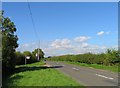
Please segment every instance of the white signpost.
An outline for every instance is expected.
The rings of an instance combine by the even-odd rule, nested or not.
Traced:
[[[25,56],[25,65],[26,63],[26,59],[30,59],[30,56]]]
[[[26,59],[30,59],[30,56],[27,56]]]

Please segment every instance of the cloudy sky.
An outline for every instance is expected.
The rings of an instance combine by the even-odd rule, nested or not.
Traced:
[[[106,49],[111,48],[117,48],[118,42],[118,6],[117,2],[105,3],[106,2],[101,3],[99,2],[97,3],[93,2],[85,3],[81,2],[77,3],[70,2],[72,3],[61,3],[58,2],[54,3],[33,2],[29,3],[29,4],[24,2],[20,3],[12,3],[4,2],[3,5],[3,9],[5,12],[4,16],[8,16],[15,24],[17,29],[16,35],[17,34],[19,39],[18,44],[19,42],[19,47],[16,49],[19,51],[23,51],[27,50],[32,51],[36,48],[37,48],[39,44],[38,43],[40,40],[40,48],[42,48],[45,53],[46,56],[62,55],[67,54],[78,54],[90,52],[97,53],[104,52]],[[33,19],[35,27],[34,27],[32,23],[31,14],[32,14]],[[29,7],[30,5],[31,10],[30,12]]]

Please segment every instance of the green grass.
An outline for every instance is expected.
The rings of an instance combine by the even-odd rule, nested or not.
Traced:
[[[74,80],[73,79],[69,77],[64,75],[65,74],[60,73],[59,71],[52,68],[47,68],[40,66],[44,63],[40,62],[35,63],[26,65],[24,65],[16,66],[16,72],[8,78],[7,79],[5,82],[5,85],[3,86],[81,86],[83,88],[83,86],[82,86]]]
[[[108,66],[95,64],[89,64],[76,62],[63,62],[65,63],[77,65],[79,66],[90,67],[98,69],[106,70],[114,72],[120,72],[118,69],[118,66]]]

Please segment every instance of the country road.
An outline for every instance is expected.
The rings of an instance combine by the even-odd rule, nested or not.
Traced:
[[[64,63],[63,62],[47,61],[45,62],[49,65],[56,66],[55,70],[56,69],[71,77],[77,81],[81,84],[85,86],[118,86],[118,73],[110,72],[111,71],[100,70],[92,68],[78,66]]]

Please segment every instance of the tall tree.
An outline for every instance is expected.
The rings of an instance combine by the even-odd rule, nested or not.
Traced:
[[[31,56],[31,52],[29,51],[25,51],[23,52],[24,56]]]
[[[18,46],[17,42],[18,40],[18,39],[17,35],[13,34],[16,32],[16,28],[14,22],[11,21],[10,18],[6,17],[4,17],[4,11],[2,11],[2,15],[0,21],[1,19],[2,25],[1,24],[0,29],[2,33],[2,63],[3,67],[2,65],[3,71],[4,72],[12,72],[14,70],[15,64],[15,50]]]
[[[25,57],[20,51],[16,51],[18,52],[15,52],[16,58],[16,65],[20,65],[25,64]]]
[[[44,57],[44,51],[43,53],[42,48],[41,50],[40,48],[38,53],[38,48],[36,49],[31,53],[35,56],[37,55],[37,57],[39,52],[39,56],[40,59]]]

